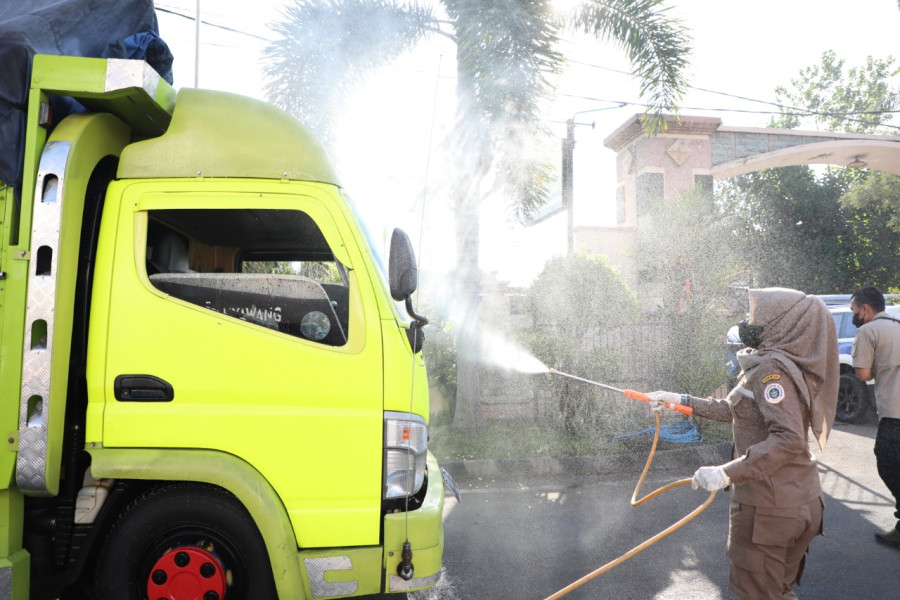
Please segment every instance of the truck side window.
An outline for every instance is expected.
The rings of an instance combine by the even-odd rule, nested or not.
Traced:
[[[348,333],[349,281],[345,267],[333,255],[321,231],[310,216],[300,211],[273,209],[177,209],[150,211],[147,235],[147,272],[151,283],[158,289],[172,296],[222,314],[307,340],[333,346],[345,345]]]

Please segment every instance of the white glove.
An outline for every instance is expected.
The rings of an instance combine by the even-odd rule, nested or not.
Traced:
[[[681,395],[671,392],[661,391],[658,391],[647,394],[649,401],[649,405],[651,409],[657,412],[661,411],[668,403],[677,404],[681,404]]]
[[[731,482],[723,467],[719,466],[705,466],[699,468],[694,475],[691,483],[692,489],[696,490],[699,488],[712,492],[729,486]]]

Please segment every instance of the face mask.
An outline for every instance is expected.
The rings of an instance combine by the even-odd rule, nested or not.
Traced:
[[[739,323],[738,328],[738,333],[740,341],[746,346],[752,348],[758,348],[761,343],[761,335],[764,327],[760,325],[750,325],[746,320]]]
[[[864,321],[859,313],[857,313],[852,316],[852,322],[854,326],[858,328],[862,326],[865,322]]]

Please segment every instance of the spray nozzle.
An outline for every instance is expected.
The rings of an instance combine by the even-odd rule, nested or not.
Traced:
[[[650,400],[646,394],[632,390],[622,389],[598,382],[555,370],[549,367],[548,374],[558,375],[566,377],[616,392],[621,393],[632,399],[643,402],[649,402]],[[693,412],[693,408],[673,403],[667,403],[665,407],[690,416]]]

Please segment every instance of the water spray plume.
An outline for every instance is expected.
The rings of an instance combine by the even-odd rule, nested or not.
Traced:
[[[558,375],[570,378],[586,383],[623,394],[627,397],[640,402],[649,402],[650,400],[646,394],[632,390],[618,388],[605,384],[566,373],[557,370],[553,368],[549,368],[548,373],[554,375]],[[671,403],[665,403],[665,407],[690,416],[693,412],[692,408],[679,404]]]
[[[548,372],[548,367],[542,362],[526,350],[493,332],[482,331],[481,352],[482,361],[488,365],[509,370],[513,370],[523,373],[535,374]]]

